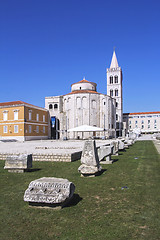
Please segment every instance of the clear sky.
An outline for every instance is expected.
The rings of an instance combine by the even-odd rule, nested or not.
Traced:
[[[116,0],[112,1],[104,0],[0,0],[0,79],[1,85],[0,98],[0,102],[20,100],[39,106],[44,107],[45,96],[53,96],[66,94],[70,92],[70,85],[83,79],[84,75],[88,81],[97,82],[97,91],[106,94],[106,68],[110,66],[114,46],[116,49],[116,53],[119,65],[122,67],[123,75],[123,94],[124,112],[155,111],[160,111],[160,0]]]

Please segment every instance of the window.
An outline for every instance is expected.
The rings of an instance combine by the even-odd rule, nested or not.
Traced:
[[[58,104],[54,104],[54,109],[57,109],[58,108]]]
[[[118,83],[118,76],[116,76],[114,77],[115,83]]]
[[[6,133],[8,132],[8,126],[3,126],[3,132]]]
[[[116,101],[116,107],[118,107],[118,103]]]
[[[45,126],[43,126],[43,133],[45,133]]]
[[[49,109],[52,109],[53,107],[53,105],[51,104],[49,104]]]
[[[155,119],[154,121],[155,125],[157,122]]]
[[[110,76],[110,84],[113,84],[113,76]]]
[[[29,111],[29,120],[32,120],[32,111]]]
[[[115,96],[118,96],[118,90],[116,88],[115,92]]]
[[[4,111],[3,114],[3,120],[6,121],[8,120],[8,111]]]
[[[16,110],[14,110],[14,120],[18,120],[18,111]]]
[[[116,122],[118,119],[118,115],[116,113]]]
[[[36,126],[36,132],[39,133],[39,126]]]
[[[33,126],[29,125],[29,133],[33,132],[32,131],[32,127]]]
[[[106,103],[107,102],[104,102],[104,106]]]
[[[14,125],[14,133],[18,133],[18,125]]]
[[[43,115],[43,122],[45,122],[45,115]]]
[[[131,124],[131,121],[129,121],[129,124]]]
[[[135,124],[137,124],[137,120],[136,119]]]
[[[113,94],[113,90],[110,90],[110,95],[112,98]]]
[[[81,108],[81,99],[82,98],[78,97],[76,99],[76,104],[78,109]],[[69,105],[69,104],[68,103],[68,105]]]
[[[144,120],[142,120],[141,123],[144,124]]]
[[[150,125],[148,125],[148,129],[150,129]]]
[[[36,120],[39,121],[39,114],[36,114]]]
[[[141,128],[144,129],[144,125],[143,124]]]
[[[95,109],[96,109],[96,101],[94,100],[92,100],[91,105],[92,108]]]
[[[150,124],[150,120],[148,120],[148,124]]]

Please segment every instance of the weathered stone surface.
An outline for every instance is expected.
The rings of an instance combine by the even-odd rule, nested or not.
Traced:
[[[82,165],[78,168],[78,171],[82,173],[80,174],[86,175],[90,175],[94,174],[94,175],[100,171],[101,171],[101,167],[99,163],[99,160],[95,143],[95,140],[86,140],[84,146],[82,153],[81,160]]]
[[[43,205],[48,204],[47,206],[51,206],[54,207],[58,205],[59,206],[64,206],[72,197],[74,193],[75,187],[73,183],[68,181],[67,179],[50,177],[44,177],[39,179],[35,180],[30,183],[28,188],[25,192],[24,197],[24,201],[26,201],[30,203],[36,203],[35,205],[39,206]]]
[[[125,141],[119,140],[118,139],[119,145],[119,150],[123,150],[125,146],[123,145],[125,145],[124,142]]]
[[[113,150],[112,155],[118,155],[119,146],[119,142],[115,140],[116,141],[112,141],[110,145],[113,146]]]
[[[22,154],[18,155],[8,155],[6,159],[4,169],[6,169],[10,172],[23,172],[28,169],[32,167],[32,154],[29,155],[25,154]]]
[[[98,153],[99,159],[101,164],[112,164],[113,160],[112,162],[111,157],[113,150],[113,146],[102,146],[98,149]]]
[[[160,140],[160,134],[157,134],[156,137],[157,140]]]

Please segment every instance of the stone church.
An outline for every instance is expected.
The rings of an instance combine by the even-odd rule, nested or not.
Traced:
[[[109,138],[122,135],[123,106],[122,101],[122,71],[118,64],[116,55],[114,50],[111,63],[110,68],[107,68],[107,94],[102,94],[97,91],[97,84],[88,80],[84,79],[75,83],[71,84],[71,92],[65,95],[57,96],[45,97],[45,108],[49,110],[50,115],[51,119],[51,138],[56,139],[83,139],[91,137],[104,138],[104,137]],[[83,125],[87,125],[101,128],[104,129],[100,132],[68,132],[69,129],[81,126]]]

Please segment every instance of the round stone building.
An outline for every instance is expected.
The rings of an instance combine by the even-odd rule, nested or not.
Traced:
[[[65,95],[59,96],[45,97],[45,108],[49,110],[50,115],[51,119],[51,138],[58,139],[58,138],[65,139],[63,138],[72,139],[83,139],[95,136],[100,138],[104,136],[109,137],[115,137],[116,119],[115,120],[116,112],[116,103],[115,99],[107,95],[97,92],[97,84],[84,79],[71,85],[71,92]],[[104,131],[100,132],[68,132],[69,129],[81,126],[86,125],[98,127],[103,128]]]

